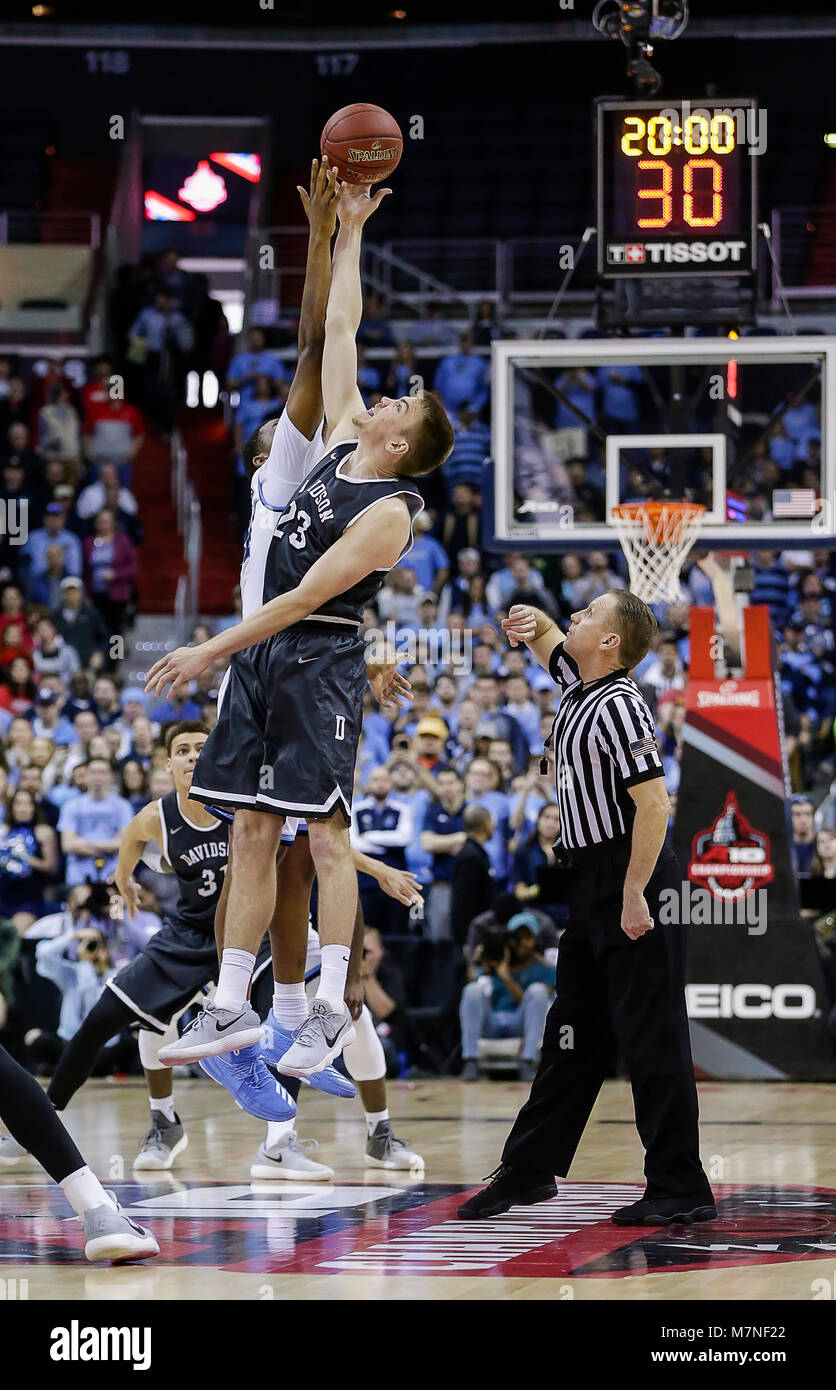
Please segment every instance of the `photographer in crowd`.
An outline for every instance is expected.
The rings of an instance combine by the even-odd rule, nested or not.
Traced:
[[[538,950],[536,917],[529,913],[520,913],[510,919],[506,934],[491,933],[474,952],[472,966],[480,972],[464,989],[460,1004],[463,1062],[462,1081],[479,1080],[478,1045],[480,1038],[518,1038],[522,1040],[520,1073],[523,1080],[531,1080],[535,1074],[548,1010],[554,993],[555,969],[547,964]]]
[[[92,915],[89,899],[77,898],[69,912],[70,924],[58,937],[41,937],[36,946],[36,968],[42,977],[52,981],[61,993],[60,1019],[56,1034],[40,1029],[30,1029],[24,1039],[29,1061],[44,1066],[50,1075],[63,1053],[65,1047],[99,999],[114,969],[107,938]],[[128,1070],[137,1063],[137,1047],[135,1038],[126,1032],[110,1040],[95,1064],[93,1075],[102,1076]]]

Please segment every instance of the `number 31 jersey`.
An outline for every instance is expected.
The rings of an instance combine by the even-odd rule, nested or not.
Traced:
[[[213,933],[215,912],[228,862],[228,823],[218,820],[205,829],[197,826],[181,812],[176,792],[171,792],[158,801],[161,830],[161,847],[163,855],[176,875],[180,890],[175,916],[187,923]]]
[[[346,471],[346,462],[357,448],[357,439],[335,444],[297,489],[284,512],[276,520],[265,568],[263,603],[295,589],[311,568],[361,516],[389,497],[402,496],[408,508],[410,517],[410,536],[398,560],[412,547],[412,523],[424,505],[421,495],[408,478],[354,477]],[[357,627],[362,620],[364,607],[378,592],[388,570],[374,570],[347,590],[328,601],[306,621],[326,621]]]

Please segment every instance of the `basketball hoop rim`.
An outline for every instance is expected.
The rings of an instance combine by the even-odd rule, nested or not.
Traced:
[[[612,517],[627,521],[638,520],[641,512],[655,521],[665,514],[682,516],[683,520],[701,518],[706,512],[706,507],[702,504],[685,501],[647,501],[649,502],[619,503],[612,508]]]
[[[611,522],[624,552],[630,574],[630,591],[649,603],[660,600],[674,601],[681,598],[679,573],[688,553],[697,540],[706,511],[704,504],[683,501],[649,501],[617,504],[611,511]]]
[[[699,531],[707,509],[703,504],[684,501],[652,501],[616,504],[611,510],[611,519],[616,528],[641,528],[649,542],[659,541],[661,532],[668,543],[676,541],[687,530],[688,534]],[[669,518],[671,523],[668,528],[663,525]]]

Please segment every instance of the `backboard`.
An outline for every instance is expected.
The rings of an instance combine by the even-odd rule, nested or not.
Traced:
[[[613,548],[618,541],[610,520],[614,504],[642,500],[691,500],[708,509],[699,545],[736,550],[836,547],[836,338],[809,336],[794,338],[584,339],[562,342],[504,341],[493,344],[493,496],[488,499],[490,542],[498,548],[582,549]]]

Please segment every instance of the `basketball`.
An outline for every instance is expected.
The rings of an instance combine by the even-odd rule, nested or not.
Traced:
[[[403,146],[403,137],[398,124],[390,114],[379,106],[367,103],[354,103],[339,110],[329,119],[322,132],[320,146],[322,154],[327,156],[337,168],[341,179],[354,184],[372,184],[388,178],[400,162]]]

